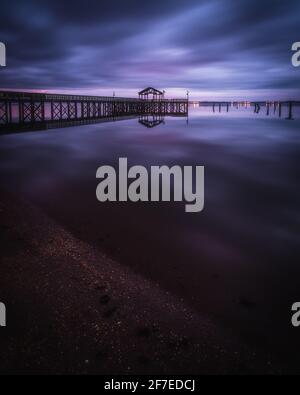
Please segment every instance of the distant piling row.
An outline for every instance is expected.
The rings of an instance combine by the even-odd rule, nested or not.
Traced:
[[[286,120],[294,120],[294,111],[295,107],[300,106],[300,102],[292,101],[285,101],[287,102],[279,101],[253,102],[245,101],[239,102],[199,102],[199,106],[211,107],[214,114],[215,113],[222,113],[223,109],[228,113],[231,108],[238,109],[244,108],[246,109],[253,108],[255,114],[259,114],[262,113],[262,109],[266,108],[266,116],[270,116],[273,108],[273,115],[278,114],[279,119],[283,117],[283,108],[287,108],[287,113]],[[196,102],[193,103],[196,104]]]

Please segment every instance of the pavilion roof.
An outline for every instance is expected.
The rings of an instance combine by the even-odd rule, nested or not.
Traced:
[[[162,95],[163,95],[163,92],[160,91],[154,88],[150,87],[149,87],[145,89],[140,92],[139,91],[139,95],[151,94]]]

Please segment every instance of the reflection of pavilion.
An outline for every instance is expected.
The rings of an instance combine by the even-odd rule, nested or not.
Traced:
[[[153,128],[161,124],[163,124],[165,123],[164,118],[164,116],[158,114],[155,114],[151,115],[141,115],[139,118],[139,123],[148,128]]]

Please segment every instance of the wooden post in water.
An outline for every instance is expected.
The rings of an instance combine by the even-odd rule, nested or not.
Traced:
[[[287,118],[285,119],[290,120],[294,120],[293,115],[293,102],[290,102],[288,103],[289,107],[289,114]]]
[[[282,104],[280,101],[279,106],[279,118],[283,117],[282,116]]]

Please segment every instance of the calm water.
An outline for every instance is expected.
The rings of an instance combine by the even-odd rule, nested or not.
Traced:
[[[191,110],[188,124],[186,118],[166,118],[164,123],[150,130],[133,120],[6,136],[0,136],[0,175],[3,186],[24,196],[41,207],[51,216],[78,237],[103,249],[122,263],[151,279],[221,325],[233,328],[237,334],[261,344],[277,345],[293,357],[300,344],[300,332],[291,328],[291,305],[300,299],[300,184],[300,111],[296,108],[294,121],[287,121],[274,116],[266,117],[264,109],[260,115],[254,115],[252,110],[241,109],[219,114],[207,109],[196,108]],[[117,165],[119,157],[128,157],[129,165],[204,165],[206,169],[206,204],[204,213],[186,215],[183,204],[99,204],[96,199],[96,169],[103,164]]]

